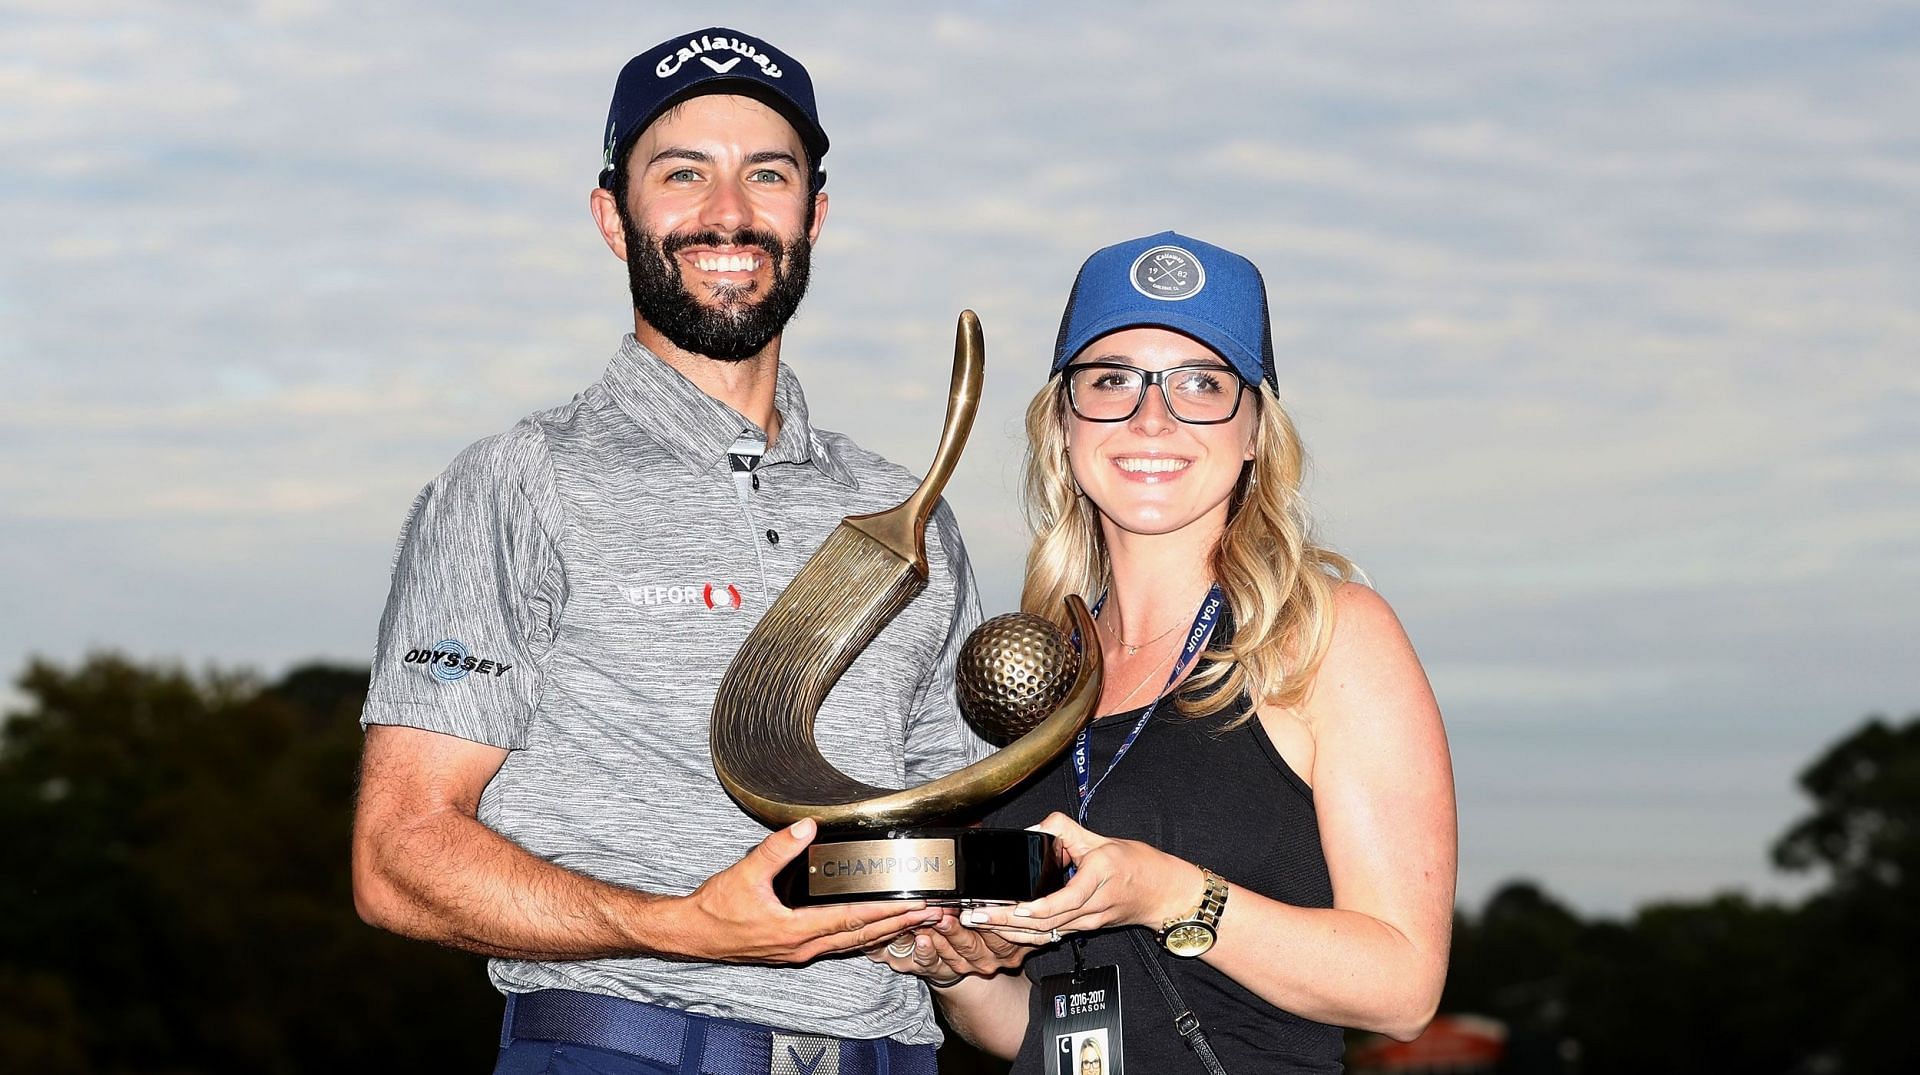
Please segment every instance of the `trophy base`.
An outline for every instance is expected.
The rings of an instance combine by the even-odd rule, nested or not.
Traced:
[[[922,900],[941,905],[1009,904],[1037,898],[1059,888],[1065,881],[1051,834],[1020,829],[972,828],[913,828],[909,829],[821,831],[808,849],[774,878],[775,893],[789,907],[881,900]]]

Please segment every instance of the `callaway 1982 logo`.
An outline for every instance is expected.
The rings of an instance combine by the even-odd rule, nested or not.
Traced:
[[[403,663],[426,665],[431,675],[440,682],[453,682],[461,680],[472,674],[503,676],[514,666],[474,656],[464,644],[455,639],[443,639],[431,647],[410,649],[403,658]]]
[[[1204,287],[1206,277],[1201,262],[1190,252],[1177,246],[1163,245],[1151,249],[1138,256],[1130,270],[1131,283],[1138,292],[1150,298],[1169,301],[1191,298]]]

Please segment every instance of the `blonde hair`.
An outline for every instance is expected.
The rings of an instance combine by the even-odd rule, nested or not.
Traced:
[[[1294,706],[1302,701],[1330,643],[1333,628],[1332,599],[1335,587],[1356,573],[1349,559],[1314,543],[1300,486],[1305,453],[1291,419],[1271,390],[1263,383],[1254,389],[1258,398],[1253,460],[1246,464],[1234,492],[1222,537],[1211,553],[1211,570],[1232,611],[1235,630],[1228,646],[1209,645],[1206,663],[1186,681],[1175,702],[1176,710],[1189,718],[1213,714],[1231,705],[1243,691],[1258,705]],[[1025,511],[1033,534],[1021,604],[1023,610],[1066,626],[1063,599],[1073,593],[1090,600],[1111,586],[1111,566],[1096,508],[1074,483],[1066,453],[1067,404],[1057,376],[1030,403],[1026,413]],[[1252,718],[1251,708],[1236,724]]]

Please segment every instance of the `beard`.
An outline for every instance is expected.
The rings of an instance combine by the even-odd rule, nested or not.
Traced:
[[[805,228],[790,244],[769,232],[744,227],[730,235],[711,230],[660,237],[640,229],[624,211],[620,214],[628,253],[627,264],[633,305],[638,314],[679,349],[722,361],[737,362],[756,356],[782,331],[804,298],[810,278],[810,247]],[[769,259],[773,281],[763,297],[754,298],[761,285],[757,282],[722,285],[712,290],[713,303],[704,303],[685,284],[676,252],[693,245],[758,247]],[[810,205],[806,225],[813,218]]]

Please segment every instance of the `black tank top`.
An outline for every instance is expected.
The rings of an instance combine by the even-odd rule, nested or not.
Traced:
[[[1257,718],[1231,730],[1224,727],[1248,706],[1245,698],[1224,712],[1195,720],[1176,714],[1169,698],[1094,796],[1086,827],[1105,836],[1139,840],[1210,869],[1243,888],[1298,907],[1332,907],[1332,887],[1321,847],[1311,789],[1280,757]],[[1342,1029],[1296,1016],[1264,1001],[1200,959],[1182,959],[1160,953],[1160,963],[1199,1018],[1213,1048],[1231,1075],[1250,1073],[1339,1073],[1342,1069]],[[1173,1028],[1172,1015],[1124,929],[1085,935],[1084,958],[1087,965],[1118,964],[1121,983],[1125,1064],[1135,1075],[1168,1075],[1205,1070]],[[1075,787],[1069,752],[1029,781],[987,823],[1024,828],[1056,810],[1074,817]],[[1145,707],[1094,721],[1091,734],[1091,776],[1100,776]],[[1046,1070],[1039,1034],[1044,999],[1038,986],[1031,990],[1027,1032],[1011,1068],[1013,1075],[1039,1075]],[[1035,951],[1023,967],[1031,981],[1073,969],[1070,943]],[[1216,643],[1229,636],[1216,629]]]

